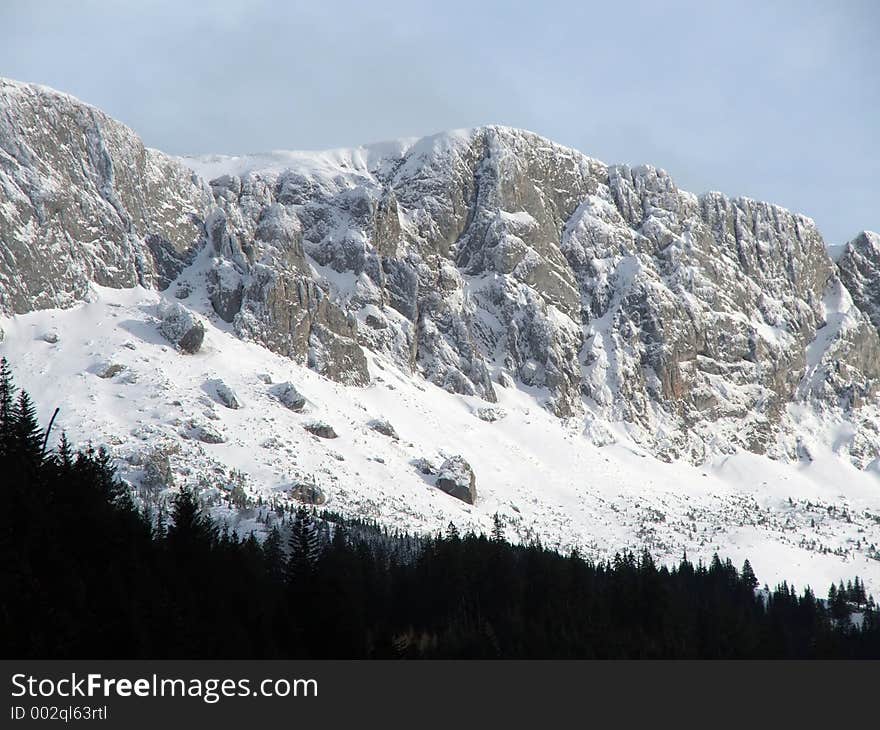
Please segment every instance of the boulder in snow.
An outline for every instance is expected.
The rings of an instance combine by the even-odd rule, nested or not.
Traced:
[[[296,485],[291,489],[290,496],[298,501],[306,504],[319,506],[325,504],[327,497],[323,490],[314,484],[308,483],[301,483]]]
[[[309,432],[316,436],[326,439],[336,439],[338,436],[332,426],[320,421],[315,421],[305,424],[304,423],[304,428]]]
[[[213,444],[223,443],[227,440],[222,434],[211,425],[194,421],[190,421],[188,429],[184,435],[204,443]]]
[[[395,440],[400,438],[391,423],[383,419],[373,419],[367,424],[370,429]]]
[[[228,408],[233,409],[240,409],[243,405],[235,391],[221,380],[217,379],[208,382],[208,389],[212,391],[219,403]]]
[[[193,354],[199,351],[204,340],[205,328],[201,321],[185,307],[178,303],[173,303],[160,308],[160,321],[159,329],[162,335],[183,352]]]
[[[474,504],[477,496],[474,472],[466,460],[460,456],[454,456],[445,460],[441,466],[436,482],[436,486],[448,494],[470,504]]]
[[[117,363],[108,363],[99,366],[97,374],[101,379],[110,379],[114,377],[125,370],[127,366]]]
[[[306,402],[305,398],[296,388],[291,382],[283,382],[272,388],[270,392],[278,399],[280,403],[289,409],[296,412],[301,412],[305,406]]]

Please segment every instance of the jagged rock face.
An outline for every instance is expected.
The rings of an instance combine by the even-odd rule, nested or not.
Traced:
[[[849,292],[855,304],[868,318],[873,326],[880,331],[880,235],[865,231],[846,245],[837,261],[840,279]]]
[[[271,205],[271,195],[257,185],[241,189],[239,180],[221,179],[210,186],[177,160],[145,147],[132,131],[92,107],[50,89],[0,80],[0,306],[0,311],[19,312],[71,304],[87,297],[90,282],[113,287],[147,286],[165,289],[188,266],[207,239],[213,243],[218,255],[217,267],[209,274],[214,309],[223,320],[235,321],[237,330],[276,351],[308,363],[330,378],[357,384],[368,382],[365,356],[355,341],[354,325],[313,282],[303,256],[298,219]],[[225,208],[235,208],[234,224],[227,220]]]
[[[792,427],[786,415],[790,403],[805,399],[850,410],[873,399],[877,340],[854,311],[844,327],[826,327],[827,299],[839,286],[835,267],[811,220],[768,204],[711,193],[698,197],[679,190],[664,170],[608,166],[526,132],[492,127],[429,138],[398,150],[363,149],[327,155],[293,170],[271,165],[245,173],[235,190],[258,185],[271,199],[264,205],[285,210],[301,222],[304,253],[325,268],[339,307],[358,320],[357,337],[364,347],[385,353],[448,390],[496,400],[493,380],[509,375],[545,394],[545,405],[561,416],[579,416],[586,406],[608,420],[631,423],[633,436],[665,458],[703,459],[710,453],[738,448],[780,455],[779,437]]]
[[[314,281],[302,247],[302,230],[298,217],[276,202],[263,179],[226,177],[211,182],[219,207],[213,211],[206,224],[209,241],[218,257],[208,275],[211,302],[216,314],[232,324],[240,336],[257,341],[271,350],[303,362],[333,380],[361,386],[369,382],[366,358],[357,342],[354,318],[346,315]]]
[[[607,176],[568,223],[563,244],[580,282],[584,303],[585,342],[583,352],[585,393],[604,409],[652,433],[658,423],[668,424],[654,444],[660,453],[700,458],[720,432],[723,444],[763,452],[773,445],[786,404],[791,401],[806,370],[806,349],[823,323],[823,295],[836,275],[821,238],[810,220],[769,205],[745,199],[730,200],[717,192],[698,197],[677,190],[665,172],[648,167],[634,169],[609,167]]]
[[[139,284],[164,288],[186,267],[203,239],[202,219],[212,202],[208,187],[185,167],[155,150],[146,149],[134,132],[95,109],[72,98],[50,90],[0,79],[0,240],[3,244],[0,262],[0,310],[19,313],[44,308],[69,305],[85,297],[91,282],[117,288]]]
[[[288,153],[260,158],[213,158],[186,162],[203,176],[192,175],[181,163],[144,148],[132,132],[79,102],[44,89],[4,82],[0,86],[0,308],[11,311],[66,305],[85,296],[89,283],[167,287],[207,241],[210,263],[205,273],[210,308],[239,334],[337,380],[359,386],[370,382],[365,350],[374,352],[450,391],[496,401],[496,384],[521,384],[560,417],[585,417],[588,432],[609,435],[599,422],[624,422],[630,435],[661,457],[697,460],[739,448],[796,459],[798,422],[791,409],[805,407],[853,425],[847,448],[861,466],[877,456],[877,387],[880,365],[880,238],[867,233],[850,243],[836,266],[811,220],[769,204],[712,193],[698,196],[679,190],[664,171],[651,167],[609,166],[522,130],[488,127],[395,144],[320,153]]]

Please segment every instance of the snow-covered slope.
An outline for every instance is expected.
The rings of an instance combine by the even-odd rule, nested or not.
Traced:
[[[814,448],[811,462],[788,464],[747,453],[723,456],[697,468],[685,462],[663,463],[627,440],[623,428],[615,430],[616,443],[597,447],[589,422],[560,420],[537,403],[526,386],[498,388],[498,402],[490,407],[479,397],[451,393],[410,376],[383,355],[370,355],[371,385],[363,387],[341,385],[258,345],[241,341],[219,322],[207,322],[204,345],[194,356],[176,351],[158,331],[164,295],[152,290],[93,287],[89,302],[64,310],[46,310],[5,319],[2,351],[14,364],[18,382],[37,396],[44,423],[55,406],[60,406],[59,424],[73,439],[107,445],[119,458],[121,473],[154,508],[176,487],[188,484],[227,498],[238,485],[254,500],[285,501],[302,485],[315,486],[332,509],[373,518],[403,530],[436,531],[451,522],[489,532],[493,513],[503,515],[508,535],[566,548],[577,545],[588,555],[609,556],[621,548],[647,546],[661,559],[675,560],[683,553],[708,559],[715,550],[740,562],[748,556],[763,581],[787,580],[824,589],[830,581],[855,574],[863,575],[872,591],[880,591],[880,494],[876,477],[838,458],[830,448]],[[461,455],[475,471],[478,500],[473,507],[440,491],[424,468]],[[302,412],[294,412],[278,400],[279,384],[291,382],[307,401]],[[219,512],[243,531],[264,529],[249,510]],[[242,407],[229,409],[217,395],[219,382],[233,390]],[[330,425],[339,437],[325,440],[305,429],[318,421]],[[209,308],[204,288],[183,302],[197,310]],[[376,420],[390,423],[399,439],[373,429]],[[220,444],[199,440],[203,428],[223,439]]]
[[[91,107],[50,89],[0,79],[0,323],[6,335],[0,347],[45,409],[61,405],[65,427],[74,435],[105,440],[148,502],[184,481],[260,494],[320,497],[339,510],[378,517],[388,524],[434,530],[450,521],[483,526],[497,510],[518,534],[600,553],[646,544],[662,557],[699,553],[748,554],[767,581],[782,577],[819,584],[856,571],[877,582],[880,440],[880,239],[866,232],[831,258],[811,219],[763,202],[680,191],[665,171],[651,167],[610,166],[526,131],[493,126],[350,149],[176,159],[145,148],[134,132]],[[474,472],[477,496],[472,506],[437,489],[445,459],[461,455]],[[190,331],[186,355],[167,338],[197,316],[205,324]],[[445,474],[469,479],[460,462],[449,462]],[[56,344],[39,338],[50,326],[59,330]]]

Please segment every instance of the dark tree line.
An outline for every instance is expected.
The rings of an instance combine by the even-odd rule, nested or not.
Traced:
[[[498,520],[490,536],[458,533],[454,528],[433,538],[393,535],[375,525],[300,508],[284,528],[272,527],[261,544],[253,535],[243,538],[213,523],[193,492],[180,491],[167,518],[153,520],[137,508],[104,451],[74,451],[65,439],[47,454],[29,395],[16,391],[5,360],[0,379],[0,645],[4,658],[95,658],[478,657],[638,658],[642,657],[880,657],[880,621],[859,580],[834,588],[827,603],[784,584],[771,591],[756,591],[758,582],[748,562],[740,570],[716,557],[708,566],[683,560],[673,568],[656,565],[649,554],[622,553],[610,561],[592,562],[576,554],[563,555],[538,545],[511,545]],[[849,620],[857,608],[860,621]]]

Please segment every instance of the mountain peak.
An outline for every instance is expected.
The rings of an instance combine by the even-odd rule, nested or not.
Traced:
[[[0,97],[6,97],[5,104],[9,104],[12,97],[37,98],[50,99],[83,108],[91,109],[105,117],[111,119],[102,110],[80,99],[69,93],[61,91],[46,85],[30,82],[24,82],[0,76]]]

